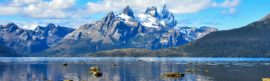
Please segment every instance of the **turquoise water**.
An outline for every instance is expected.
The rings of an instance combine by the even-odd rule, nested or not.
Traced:
[[[98,58],[92,57],[94,58],[77,57],[73,58],[59,57],[52,58],[38,57],[28,57],[14,58],[12,57],[8,58],[4,57],[0,59],[0,80],[3,81],[61,81],[65,80],[82,81],[262,81],[262,78],[270,77],[270,58]],[[93,66],[98,66],[102,73],[102,77],[96,77],[89,72],[88,69]],[[177,78],[161,77],[168,72],[178,72],[183,73],[186,75],[181,78]]]

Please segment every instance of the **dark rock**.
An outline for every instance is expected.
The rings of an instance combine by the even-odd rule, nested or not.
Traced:
[[[132,9],[128,6],[123,9],[122,13],[127,15],[133,18],[134,18],[134,14]]]
[[[149,14],[154,17],[159,18],[161,16],[159,16],[157,8],[154,6],[150,6],[152,7],[148,7],[145,12],[145,14]]]

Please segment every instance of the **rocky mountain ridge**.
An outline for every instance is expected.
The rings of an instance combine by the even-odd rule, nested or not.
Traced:
[[[81,26],[73,32],[69,34],[60,42],[45,52],[47,54],[74,54],[94,52],[106,50],[116,49],[129,48],[143,48],[152,50],[156,50],[164,48],[179,46],[197,39],[211,32],[217,31],[217,29],[208,27],[196,28],[192,28],[188,29],[188,27],[183,28],[183,30],[178,30],[174,28],[177,22],[174,18],[174,15],[164,6],[160,14],[157,10],[155,6],[147,8],[145,13],[143,13],[144,17],[134,15],[133,11],[128,5],[121,13],[117,14],[111,12],[104,17],[103,19],[92,24],[86,24]]]
[[[10,23],[5,25],[0,25],[0,37],[2,40],[4,45],[13,49],[18,53],[20,54],[37,53],[42,51],[48,48],[53,44],[63,39],[65,36],[66,35],[73,31],[74,29],[58,26],[57,26],[53,24],[49,24],[45,27],[40,26],[36,27],[37,28],[33,30],[29,30],[23,29],[19,27],[14,23]]]

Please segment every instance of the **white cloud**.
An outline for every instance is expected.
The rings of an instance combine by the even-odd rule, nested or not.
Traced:
[[[124,7],[128,5],[132,7],[135,10],[143,12],[147,7],[152,6],[162,7],[165,3],[168,6],[171,11],[177,14],[180,13],[192,13],[197,12],[206,8],[211,2],[211,0],[167,0],[169,1],[165,0],[113,0],[115,1],[109,0],[103,0],[99,2],[89,2],[87,6],[88,6],[88,11],[91,13],[97,13],[107,11],[119,11],[119,9],[123,9]]]
[[[233,14],[237,12],[237,8],[236,7],[240,4],[240,0],[225,0],[221,2],[217,2],[214,0],[101,0],[97,2],[88,2],[87,5],[83,5],[83,7],[76,7],[75,5],[77,1],[73,0],[10,0],[9,2],[5,3],[0,3],[0,15],[4,15],[4,16],[8,15],[12,16],[17,15],[26,16],[26,18],[39,18],[43,21],[38,21],[38,23],[34,21],[28,21],[21,24],[30,24],[26,26],[32,26],[32,24],[52,23],[59,23],[60,25],[69,24],[65,26],[68,26],[77,27],[82,24],[86,23],[90,23],[90,21],[89,17],[91,14],[102,13],[106,13],[112,11],[120,11],[125,7],[128,5],[137,13],[141,13],[145,11],[147,7],[152,6],[157,6],[159,10],[165,4],[166,4],[169,10],[176,14],[196,13],[208,8],[217,8],[221,9],[222,14]],[[50,19],[51,20],[46,20],[46,19]],[[53,21],[53,20],[57,20],[58,21]],[[96,15],[91,15],[94,16]]]
[[[20,10],[20,8],[11,6],[0,6],[0,13],[1,11],[0,15],[12,15],[17,14]]]
[[[239,5],[240,1],[238,0],[225,0],[222,4],[221,2],[221,6],[227,8],[237,7]]]
[[[37,3],[41,1],[42,0],[13,0],[12,4],[10,5],[17,6],[23,6],[24,5]]]
[[[240,4],[240,0],[225,0],[224,2],[220,3],[215,3],[217,2],[212,3],[212,7],[223,8],[222,13],[223,14],[233,14],[237,12],[236,7]]]
[[[177,14],[196,13],[209,7],[219,8],[230,9],[234,8],[238,6],[240,2],[239,0],[225,0],[224,2],[218,3],[214,1],[216,0],[113,0],[115,1],[109,0],[101,0],[103,1],[95,2],[90,2],[87,4],[89,13],[99,13],[113,11],[119,11],[128,5],[132,7],[135,10],[142,12],[148,7],[151,6],[156,6],[160,8],[161,7],[165,4],[168,6],[169,10],[176,14]],[[230,11],[232,10],[227,10]]]
[[[209,7],[210,3],[211,5],[211,0],[175,0],[175,3],[173,0],[169,0],[167,4],[168,4],[169,10],[170,8],[172,12],[180,14],[185,13],[195,13],[200,11],[208,7]]]
[[[75,1],[73,0],[53,0],[49,2],[43,1],[41,1],[35,4],[31,4],[26,7],[23,8],[24,11],[26,15],[36,18],[64,18],[69,16],[70,12],[67,12],[69,8],[73,8],[72,7],[75,3]]]
[[[4,4],[0,4],[0,11],[3,13],[0,13],[0,15],[12,15],[16,14],[25,15],[29,17],[36,18],[64,18],[69,17],[73,14],[70,14],[76,12],[68,9],[74,8],[73,7],[75,3],[75,0],[40,0],[13,0],[8,3]]]
[[[144,12],[147,7],[152,6],[156,6],[160,9],[165,3],[171,12],[177,14],[195,13],[210,7],[218,8],[222,8],[224,13],[234,13],[238,10],[235,8],[239,5],[240,1],[241,0],[223,0],[225,1],[219,3],[214,0],[101,0],[97,2],[88,2],[86,6],[85,4],[86,9],[82,8],[84,7],[79,8],[74,6],[76,1],[74,0],[13,0],[9,2],[11,3],[6,4],[2,4],[2,6],[0,2],[0,11],[1,11],[0,15],[12,15],[16,14],[25,15],[32,18],[60,18],[75,17],[75,18],[79,17],[83,17],[87,14],[105,13],[111,11],[118,11],[122,10],[125,6],[129,5],[130,6],[138,13]],[[84,13],[87,12],[88,10],[88,13]]]
[[[114,0],[116,1],[108,0],[101,0],[103,1],[95,2],[89,2],[87,5],[89,13],[100,13],[112,11],[118,11],[128,5],[135,9],[139,7],[139,8],[142,7],[146,7],[144,6],[138,6],[138,2],[142,1],[143,0],[137,0],[131,3],[130,2],[129,0]],[[141,3],[141,5],[145,5],[147,2],[148,4],[152,1],[154,0],[147,0],[145,1],[143,2],[145,3]]]
[[[76,0],[11,0],[8,2],[4,3],[0,3],[0,15],[4,15],[4,16],[8,15],[11,16],[18,15],[26,17],[24,18],[25,20],[19,19],[21,20],[12,19],[10,20],[0,19],[1,24],[5,24],[8,23],[13,22],[17,24],[21,27],[27,29],[34,29],[36,25],[45,25],[49,23],[55,23],[55,24],[64,26],[69,27],[78,27],[78,26],[86,23],[90,23],[90,20],[85,18],[84,17],[85,13],[81,13],[85,10],[79,9],[74,9],[75,1]],[[40,19],[35,19],[35,18],[39,18]]]
[[[71,7],[75,4],[75,0],[54,0],[52,1],[47,4],[50,10],[51,9],[66,9]]]

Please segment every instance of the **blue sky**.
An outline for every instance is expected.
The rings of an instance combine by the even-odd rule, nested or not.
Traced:
[[[143,13],[146,8],[150,6],[156,6],[160,8],[165,4],[168,6],[169,10],[173,12],[175,16],[179,23],[178,26],[190,26],[194,27],[207,26],[215,27],[221,30],[225,30],[242,27],[250,23],[258,20],[270,13],[270,9],[269,6],[270,0],[0,0],[0,24],[5,24],[11,22],[13,22],[24,28],[32,29],[37,25],[45,25],[48,23],[53,23],[64,26],[76,28],[80,25],[88,23],[92,23],[100,19],[105,16],[108,12],[113,11],[118,14],[126,5],[130,5],[136,14]]]
[[[181,14],[177,15],[177,19],[182,20],[184,21],[182,22],[187,22],[187,26],[188,25],[194,24],[196,26],[206,25],[209,26],[218,27],[216,28],[227,30],[227,29],[238,28],[246,25],[250,23],[258,20],[269,14],[270,14],[270,7],[269,9],[270,0],[241,0],[241,1],[237,7],[236,8],[236,12],[232,14],[223,14],[221,9],[213,8],[206,9],[196,13],[186,14]],[[198,22],[199,22],[199,24],[195,24]]]

